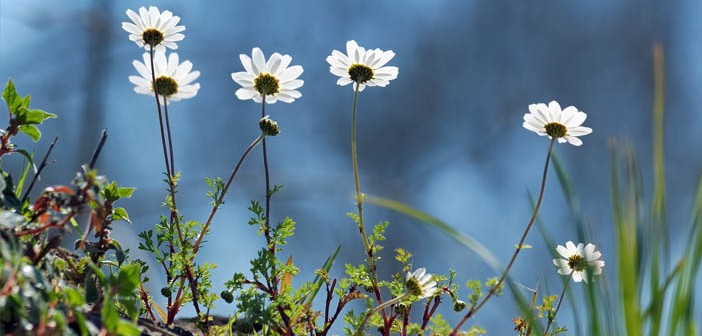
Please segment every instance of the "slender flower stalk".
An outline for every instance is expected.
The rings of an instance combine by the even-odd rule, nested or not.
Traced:
[[[218,210],[229,188],[245,159],[256,146],[265,138],[266,134],[262,133],[252,142],[244,152],[236,164],[219,196],[215,202],[211,211],[193,247],[193,251],[192,255],[195,256],[201,244],[202,240],[206,234],[212,221]]]
[[[172,138],[172,134],[170,124],[170,120],[168,110],[168,104],[164,104],[164,113],[166,124],[166,131],[168,139],[168,143],[170,163],[170,169],[173,175],[174,173],[175,175],[176,168],[175,170],[174,156]]]
[[[199,71],[192,71],[193,64],[188,61],[180,62],[178,54],[172,52],[167,58],[165,52],[159,52],[150,45],[149,52],[143,55],[144,62],[134,61],[133,64],[140,76],[130,76],[129,80],[135,85],[135,92],[155,96],[164,159],[169,186],[171,214],[170,223],[176,225],[179,236],[179,240],[183,245],[183,240],[178,221],[177,206],[175,198],[175,171],[173,142],[168,111],[168,106],[171,101],[177,101],[194,97],[200,89],[199,83],[193,83],[200,75]]]
[[[387,327],[389,321],[384,308],[388,305],[384,305],[378,284],[377,275],[373,251],[366,233],[363,215],[363,200],[364,196],[361,191],[359,177],[356,136],[357,132],[357,110],[358,94],[367,86],[377,86],[384,87],[397,77],[399,71],[397,67],[385,65],[395,56],[393,51],[384,51],[380,49],[367,50],[357,44],[353,39],[346,43],[346,55],[335,49],[326,59],[330,66],[330,73],[340,77],[337,81],[338,85],[343,86],[353,83],[354,97],[352,109],[352,130],[351,141],[355,188],[355,196],[358,213],[357,223],[368,259],[372,285],[384,322]]]
[[[270,244],[270,237],[269,233],[270,227],[270,207],[272,192],[270,186],[270,179],[268,162],[267,147],[265,136],[262,141],[263,161],[264,166],[265,184],[265,228],[264,228],[266,239],[269,241],[266,243]],[[262,98],[262,103],[261,118],[266,118],[265,108],[266,110],[266,97],[264,94]],[[276,249],[272,245],[270,248],[272,252]]]
[[[569,284],[570,284],[570,278],[564,283],[563,287],[558,303],[554,312],[549,318],[544,332],[544,336],[548,336],[549,334],[548,333],[551,326],[560,308],[565,294]]]
[[[274,257],[276,250],[271,234],[270,226],[272,189],[270,183],[270,175],[268,161],[267,146],[265,135],[276,135],[279,131],[276,124],[266,116],[266,103],[274,104],[278,101],[290,103],[303,96],[298,90],[305,82],[298,78],[304,71],[303,67],[298,65],[289,66],[292,60],[292,56],[273,53],[267,61],[260,48],[252,48],[251,57],[241,53],[240,58],[245,71],[231,74],[232,79],[241,86],[235,93],[240,100],[246,100],[250,99],[262,105],[260,126],[264,135],[262,141],[263,161],[265,180],[265,220],[263,232],[269,250]],[[271,271],[273,277],[271,287],[271,299],[276,300],[279,279],[276,274],[276,268],[273,264]],[[291,331],[289,320],[282,308],[278,307],[280,314],[287,328]]]
[[[152,45],[150,49],[150,66],[153,92],[156,101],[162,146],[168,180],[171,206],[170,207],[170,223],[176,226],[179,242],[183,245],[184,241],[178,218],[175,194],[174,172],[171,168],[168,153],[164,128],[163,115],[161,108],[161,99],[159,99],[159,89],[158,82],[156,79],[156,68],[154,62],[154,49]],[[163,97],[164,104],[167,104],[167,98]],[[169,132],[168,138],[170,141],[171,137]]]
[[[535,221],[543,199],[545,189],[547,174],[553,147],[556,140],[555,136],[550,142],[544,167],[539,195],[531,217],[513,254],[508,264],[496,284],[490,289],[488,293],[477,305],[473,306],[459,322],[452,331],[450,335],[452,336],[456,336],[461,326],[481,308],[491,297],[495,295],[502,284],[520,252],[528,234]]]

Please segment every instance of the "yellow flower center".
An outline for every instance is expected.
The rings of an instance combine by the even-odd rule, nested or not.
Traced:
[[[406,281],[405,285],[409,293],[416,296],[422,296],[423,293],[422,288],[417,279],[413,277],[411,277]]]
[[[164,40],[164,36],[162,32],[156,29],[150,28],[148,29],[147,29],[142,33],[142,37],[145,43],[145,44],[149,45],[153,47],[159,44]]]
[[[359,84],[362,84],[372,79],[374,75],[373,69],[365,65],[361,64],[354,64],[349,67],[348,72],[350,76],[351,80]]]
[[[567,128],[563,124],[556,122],[547,123],[544,127],[548,135],[554,138],[559,138],[564,137],[567,133]]]
[[[568,265],[572,270],[581,272],[585,270],[586,266],[586,261],[584,257],[579,255],[573,255],[568,258]]]
[[[177,81],[170,77],[166,76],[161,76],[156,79],[155,84],[155,92],[159,95],[166,97],[168,97],[178,92],[178,85]]]
[[[279,80],[275,77],[270,74],[266,73],[262,73],[257,77],[255,78],[254,83],[254,88],[257,92],[263,96],[268,95],[272,95],[278,93],[280,88],[279,85]]]

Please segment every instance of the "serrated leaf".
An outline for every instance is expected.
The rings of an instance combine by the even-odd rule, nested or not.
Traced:
[[[113,213],[112,218],[114,220],[121,220],[125,221],[131,225],[132,223],[130,219],[126,210],[122,207],[118,207],[113,209]]]
[[[33,125],[26,124],[24,125],[19,126],[19,131],[29,136],[34,142],[38,142],[38,141],[41,137],[41,133],[37,127]]]
[[[120,267],[120,270],[116,278],[111,279],[111,285],[118,288],[118,295],[125,296],[133,296],[138,285],[141,267],[139,264],[130,264],[128,265],[124,265]]]

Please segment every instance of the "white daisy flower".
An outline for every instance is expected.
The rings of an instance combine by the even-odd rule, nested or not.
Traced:
[[[552,101],[547,105],[542,103],[529,105],[529,112],[524,115],[524,120],[523,127],[542,136],[549,136],[549,138],[557,138],[559,143],[565,143],[566,141],[575,146],[580,146],[583,142],[577,137],[593,133],[591,128],[581,126],[587,117],[586,113],[579,111],[575,106],[569,106],[562,110],[558,102]]]
[[[159,95],[163,99],[162,102],[175,101],[194,97],[197,93],[200,87],[200,83],[191,83],[200,76],[200,71],[192,71],[193,64],[189,61],[179,62],[179,57],[177,53],[171,53],[167,60],[164,52],[157,52],[154,56],[154,62],[156,87]],[[129,76],[129,80],[135,85],[135,92],[153,96],[154,94],[154,86],[152,80],[150,57],[149,53],[144,53],[143,56],[144,63],[134,60],[133,64],[140,76]]]
[[[149,50],[149,46],[155,47],[155,51],[165,52],[165,48],[175,49],[179,48],[175,42],[183,40],[184,36],[181,32],[185,30],[184,26],[176,26],[181,19],[168,10],[160,12],[158,8],[154,6],[150,6],[148,10],[144,7],[141,7],[138,14],[129,8],[126,13],[133,22],[122,22],[122,28],[130,34],[128,38],[139,46]]]
[[[562,275],[572,275],[574,282],[588,281],[587,271],[591,270],[594,275],[600,275],[605,264],[604,260],[599,260],[601,256],[600,252],[596,250],[596,245],[588,243],[587,245],[580,243],[576,246],[572,241],[568,241],[565,246],[557,245],[557,251],[564,259],[553,259],[553,264],[558,267],[558,273]]]
[[[265,96],[266,103],[272,104],[279,100],[287,103],[291,103],[302,96],[298,89],[303,85],[304,81],[297,78],[304,72],[303,67],[299,65],[289,66],[292,60],[292,56],[273,53],[267,62],[264,55],[260,48],[253,48],[252,53],[252,58],[244,54],[240,54],[240,59],[246,71],[242,72],[236,72],[231,74],[232,79],[242,87],[237,90],[235,94],[241,100],[246,100],[251,99],[258,103],[263,102],[263,96]]]
[[[399,71],[398,67],[392,66],[384,66],[396,55],[392,50],[384,51],[380,49],[368,50],[360,46],[353,40],[349,40],[346,45],[346,55],[337,50],[333,50],[331,55],[325,59],[330,65],[330,72],[335,75],[340,77],[337,82],[338,85],[343,86],[354,83],[353,89],[356,90],[356,85],[360,85],[357,91],[361,91],[367,86],[377,86],[384,87],[388,85],[390,81],[396,79]]]
[[[438,290],[436,281],[431,281],[432,275],[426,272],[426,268],[417,268],[413,273],[407,272],[405,285],[408,291],[408,293],[417,296],[419,300],[433,296]]]

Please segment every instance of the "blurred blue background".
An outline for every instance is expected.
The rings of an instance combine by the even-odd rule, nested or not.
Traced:
[[[286,187],[273,198],[273,221],[289,216],[298,222],[296,235],[285,248],[282,258],[292,254],[303,275],[295,281],[307,280],[339,243],[343,248],[331,276],[343,276],[343,263],[362,263],[362,245],[355,226],[345,214],[354,210],[350,139],[352,89],[336,86],[325,59],[333,49],[344,50],[346,40],[355,39],[362,46],[396,51],[390,64],[400,67],[399,77],[386,88],[369,88],[359,96],[359,154],[362,188],[365,193],[400,200],[437,217],[486,245],[505,264],[531,215],[526,191],[536,193],[549,141],[521,128],[528,104],[555,100],[589,113],[585,125],[595,129],[580,148],[562,144],[555,147],[573,177],[595,242],[603,252],[609,282],[616,278],[610,194],[608,139],[615,137],[629,140],[636,148],[646,176],[650,176],[653,75],[652,48],[659,41],[666,52],[666,153],[669,221],[676,253],[687,230],[694,182],[702,165],[701,144],[702,2],[694,0],[588,1],[218,1],[81,1],[61,2],[0,0],[0,80],[12,77],[21,94],[32,93],[34,106],[59,115],[42,126],[43,140],[33,148],[42,156],[53,136],[60,136],[52,164],[43,176],[42,186],[68,182],[80,165],[89,159],[101,129],[108,128],[109,138],[98,164],[100,171],[121,185],[137,187],[133,198],[124,202],[135,225],[115,224],[115,236],[139,258],[149,258],[138,251],[136,233],[152,227],[166,211],[161,205],[167,186],[161,181],[164,168],[153,97],[136,94],[126,77],[136,73],[131,63],[143,53],[121,28],[126,10],[154,4],[179,16],[187,29],[177,52],[201,72],[198,97],[171,104],[176,166],[183,176],[177,200],[186,219],[205,220],[210,209],[204,177],[227,176],[245,147],[258,133],[259,104],[236,99],[230,73],[244,70],[237,56],[259,46],[267,56],[274,52],[289,54],[304,68],[302,98],[292,104],[277,103],[266,110],[282,126],[282,133],[268,142],[272,182]],[[248,272],[249,262],[263,241],[247,223],[249,199],[263,200],[262,161],[260,148],[246,162],[217,218],[199,260],[218,263],[213,279],[217,293],[234,272]],[[400,246],[414,253],[413,264],[438,274],[457,269],[459,282],[497,276],[477,255],[415,220],[367,204],[366,222],[390,221],[380,274],[386,279],[399,269],[391,251]],[[549,282],[552,295],[561,291],[549,252],[536,230],[527,241],[535,247],[521,254],[511,276],[527,287]],[[550,175],[541,218],[558,243],[577,239],[573,218],[567,209],[554,174]],[[509,295],[491,301],[471,323],[483,325],[493,335],[511,335],[516,308]],[[219,301],[215,313],[230,314],[234,308]],[[570,311],[559,314],[566,327],[571,320]],[[2,165],[19,167],[21,159],[9,159]],[[152,282],[164,280],[153,266]],[[461,315],[444,311],[453,324]]]

